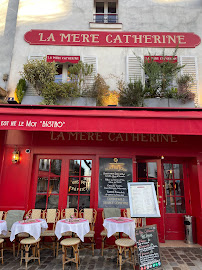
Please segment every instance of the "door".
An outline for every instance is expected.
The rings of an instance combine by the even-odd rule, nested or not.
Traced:
[[[146,218],[146,224],[149,225],[156,224],[157,226],[160,241],[163,242],[165,241],[164,224],[164,217],[163,200],[162,191],[163,193],[162,186],[162,179],[161,164],[161,160],[141,160],[137,162],[137,181],[140,182],[153,182],[155,187],[157,198],[159,204],[159,208],[161,216],[160,218]]]
[[[184,240],[184,215],[188,212],[190,212],[189,205],[189,199],[188,178],[187,169],[185,163],[173,162],[163,163],[163,177],[164,199],[165,225],[165,238],[168,240]]]
[[[41,209],[52,208],[56,208],[63,209],[67,207],[80,209],[86,207],[92,207],[94,203],[92,194],[95,187],[92,183],[93,175],[93,157],[87,156],[78,156],[56,155],[51,156],[49,155],[39,155],[35,157],[33,173],[33,184],[30,191],[30,198],[29,208],[37,208]]]

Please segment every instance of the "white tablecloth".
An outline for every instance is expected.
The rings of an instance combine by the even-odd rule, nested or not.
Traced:
[[[72,222],[64,219],[57,222],[55,230],[55,234],[59,240],[62,236],[62,233],[69,231],[76,233],[81,240],[84,241],[84,235],[88,233],[90,231],[89,222],[88,220],[81,218],[74,218]]]
[[[7,233],[7,224],[5,220],[0,220],[0,234],[6,235]]]
[[[35,219],[37,220],[32,220],[29,222],[25,221],[18,221],[13,224],[11,228],[11,234],[10,239],[11,243],[15,238],[15,234],[16,235],[19,233],[25,232],[29,234],[35,238],[36,240],[40,237],[41,233],[41,232],[45,231],[48,227],[48,226],[45,220],[43,219]]]
[[[129,236],[132,240],[136,241],[135,234],[135,223],[133,219],[121,217],[120,218],[112,217],[104,220],[103,226],[107,229],[107,237],[111,237],[114,233],[119,232],[123,232]]]

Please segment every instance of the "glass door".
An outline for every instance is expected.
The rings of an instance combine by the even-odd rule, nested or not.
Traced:
[[[30,208],[46,209],[47,208],[61,209],[68,208],[76,208],[79,210],[85,207],[86,208],[92,207],[94,203],[93,200],[95,196],[91,196],[92,192],[92,188],[95,189],[95,182],[93,187],[92,185],[93,173],[93,157],[74,156],[62,155],[39,155],[35,157],[33,173],[33,183],[30,189],[30,203],[29,201]]]
[[[159,204],[159,208],[161,216],[160,218],[146,218],[146,224],[149,225],[156,224],[157,226],[159,236],[159,240],[163,243],[165,239],[164,226],[164,211],[163,207],[162,184],[161,161],[162,160],[139,160],[137,163],[137,181],[140,182],[153,182],[155,187],[157,198]]]
[[[35,204],[35,208],[39,209],[54,208],[58,208],[59,192],[60,188],[61,168],[62,160],[60,159],[46,159],[40,158],[39,161],[38,176],[37,183],[37,187]]]
[[[90,196],[92,177],[92,160],[88,159],[70,159],[69,162],[68,184],[67,203],[67,208],[76,208],[79,210],[83,208],[89,208],[90,206]]]
[[[183,217],[187,212],[186,202],[188,199],[188,192],[186,174],[187,176],[186,168],[185,164],[181,163],[175,163],[164,163],[163,166],[164,188],[164,198],[165,220],[165,229],[166,239],[171,240],[184,240],[184,228]]]

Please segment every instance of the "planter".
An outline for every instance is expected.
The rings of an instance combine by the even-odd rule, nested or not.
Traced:
[[[194,101],[190,101],[185,103],[183,103],[179,100],[173,99],[174,98],[169,99],[165,98],[147,98],[149,99],[144,99],[144,107],[164,107],[181,108],[195,108],[195,104]]]
[[[58,105],[75,106],[96,106],[96,100],[93,98],[83,97],[79,97],[77,98],[71,98],[68,100],[62,99],[58,100]]]
[[[77,97],[79,98],[71,98],[68,100],[62,99],[58,100],[57,104],[55,105],[73,106],[96,106],[96,100],[93,98],[81,97]],[[22,103],[20,104],[33,105],[40,105],[43,100],[43,97],[38,95],[30,96],[32,95],[25,95],[23,98]]]

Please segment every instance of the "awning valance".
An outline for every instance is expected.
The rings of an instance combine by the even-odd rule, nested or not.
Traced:
[[[164,134],[193,135],[202,135],[202,110],[197,110],[193,109],[187,110],[167,110],[161,109],[156,110],[139,109],[134,110],[117,108],[116,109],[110,108],[97,109],[92,107],[88,108],[80,107],[77,108],[65,107],[32,106],[14,106],[12,105],[3,107],[3,104],[0,108],[0,130],[16,130],[39,131],[84,132],[103,132],[126,133]]]

